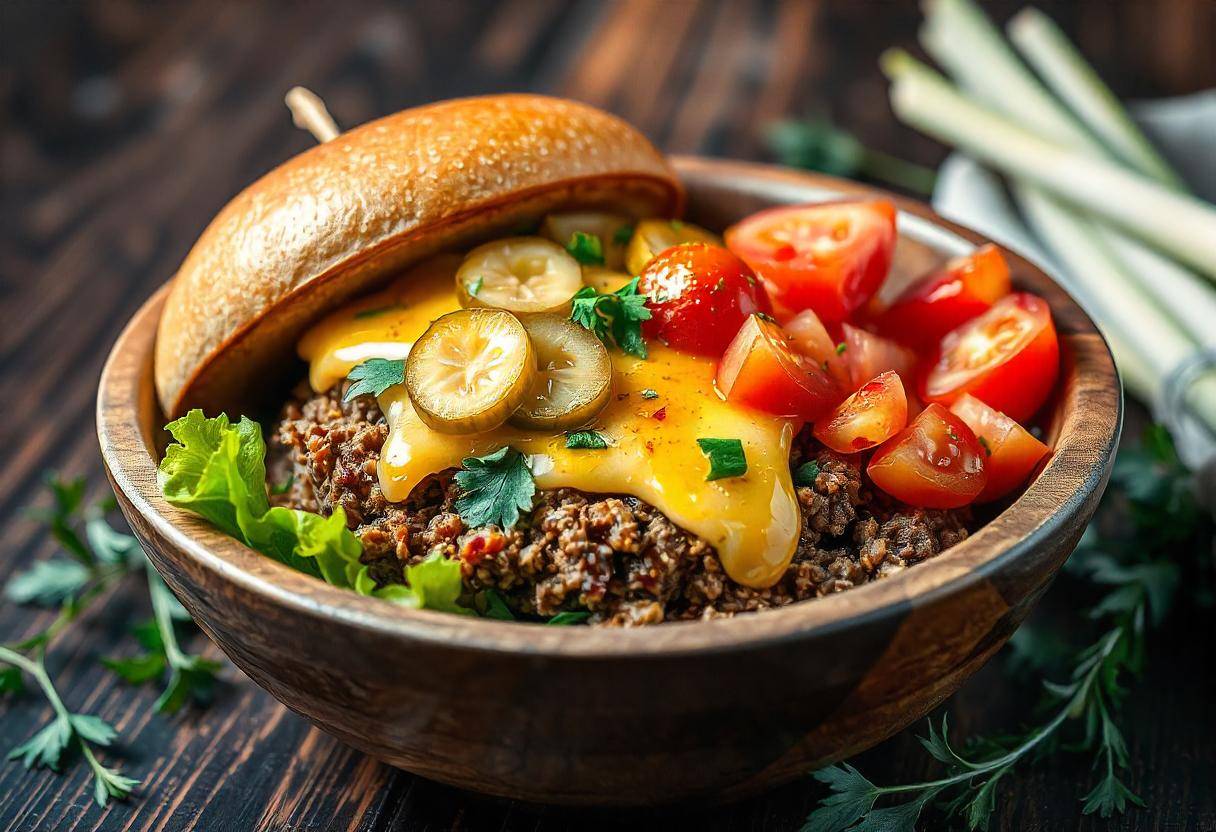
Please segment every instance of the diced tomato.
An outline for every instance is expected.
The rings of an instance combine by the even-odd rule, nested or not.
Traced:
[[[975,433],[984,453],[987,484],[977,498],[977,502],[987,502],[1001,498],[1021,486],[1044,457],[1050,454],[1050,449],[1015,421],[970,395],[964,394],[951,406],[951,410]]]
[[[1033,294],[1015,293],[1000,299],[986,312],[942,337],[937,357],[926,375],[922,391],[925,399],[949,405],[967,392],[1017,421],[1026,421],[1042,406],[1054,385],[1059,372],[1059,352],[1057,336],[1047,303]]]
[[[913,351],[891,340],[846,323],[842,325],[843,339],[843,356],[849,369],[851,389],[856,389],[879,374],[889,370],[897,372],[910,386],[915,384],[916,355]]]
[[[772,307],[765,290],[745,263],[725,248],[708,243],[687,243],[668,248],[650,260],[640,276],[639,291],[647,296],[651,318],[643,323],[643,333],[650,338],[658,338],[675,349],[716,358],[721,356],[749,315],[758,312],[771,313]]]
[[[850,381],[850,370],[843,351],[838,348],[839,340],[833,338],[825,326],[813,310],[808,309],[800,312],[784,324],[784,329],[790,337],[792,345],[802,354],[827,371],[843,390],[854,389]]]
[[[998,247],[990,244],[982,247],[971,255],[953,260],[942,269],[919,280],[902,293],[874,322],[879,332],[903,343],[919,348],[935,346],[945,334],[981,314],[1010,292],[1010,275],[1008,266]]]
[[[888,199],[831,202],[772,208],[752,215],[724,232],[727,246],[740,257],[764,280],[782,320],[805,309],[813,309],[825,322],[841,321],[866,303],[882,285],[889,269],[896,240],[896,209]]]
[[[938,404],[930,404],[902,431],[874,452],[866,471],[876,486],[888,494],[910,505],[928,508],[956,508],[971,503],[984,489],[987,479],[982,449],[975,435],[959,417]]]
[[[862,385],[857,391],[816,423],[812,433],[826,446],[841,453],[853,453],[867,450],[884,442],[907,425],[908,408],[903,385],[899,375],[888,370]]]
[[[779,416],[813,421],[841,400],[843,393],[821,366],[804,357],[792,348],[788,335],[773,321],[752,314],[741,327],[720,361],[715,384],[728,401],[754,408]]]

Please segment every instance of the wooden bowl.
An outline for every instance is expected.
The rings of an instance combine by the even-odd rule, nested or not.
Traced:
[[[542,627],[410,610],[334,588],[249,550],[196,517],[165,504],[156,482],[156,453],[164,425],[152,389],[152,344],[165,292],[161,290],[137,313],[114,346],[100,381],[97,418],[102,455],[123,512],[159,571],[205,631],[244,672],[283,703],[339,739],[396,767],[474,791],[542,803],[628,805],[733,799],[771,787],[876,744],[919,719],[953,692],[1006,642],[1074,547],[1095,508],[1108,477],[1121,424],[1121,391],[1110,353],[1091,320],[1050,278],[1021,257],[1008,255],[1016,283],[1050,302],[1061,339],[1062,376],[1044,431],[1055,455],[1018,500],[962,544],[900,575],[822,599],[728,620],[677,623],[632,630]],[[675,163],[689,190],[690,219],[717,228],[762,207],[877,191],[840,180],[751,164],[683,157]],[[895,274],[908,275],[971,249],[984,238],[938,217],[922,203],[895,197],[901,212]]]

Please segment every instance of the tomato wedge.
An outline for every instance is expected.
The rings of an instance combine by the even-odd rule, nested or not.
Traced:
[[[813,310],[826,322],[842,321],[869,300],[881,286],[889,269],[896,240],[896,209],[888,199],[830,202],[768,209],[748,217],[725,232],[726,245],[744,260],[765,282],[782,319],[808,308]]]
[[[855,389],[850,380],[850,372],[845,353],[813,310],[807,309],[799,313],[785,323],[784,328],[791,340],[791,344],[803,355],[825,370],[838,384],[844,390]]]
[[[1023,484],[1043,458],[1050,454],[1050,449],[1015,421],[970,395],[964,394],[951,406],[951,410],[976,434],[985,455],[985,467],[988,477],[986,485],[977,497],[976,502],[986,502],[998,499],[1012,492]]]
[[[720,361],[716,377],[716,385],[727,401],[761,410],[781,417],[814,420],[841,400],[842,392],[824,370],[791,347],[789,337],[779,325],[758,315],[751,315],[741,327]]]
[[[908,345],[919,348],[935,346],[945,334],[981,314],[1010,292],[1010,272],[1004,257],[996,246],[987,244],[970,255],[952,260],[942,269],[919,280],[903,292],[874,322],[879,332]]]
[[[813,435],[826,446],[841,453],[856,453],[879,445],[904,428],[907,422],[908,407],[903,385],[899,375],[892,371],[887,371],[864,384],[853,394],[814,425]]]
[[[842,325],[843,339],[843,356],[849,369],[851,389],[856,389],[867,381],[888,370],[897,372],[910,384],[915,383],[916,354],[911,350],[891,340],[846,323]]]
[[[972,503],[985,487],[987,479],[982,449],[975,435],[958,416],[938,404],[930,404],[902,431],[874,452],[867,468],[868,475],[877,487],[902,502],[925,508],[956,508]]]
[[[924,399],[949,405],[967,392],[1018,422],[1028,420],[1043,404],[1055,384],[1059,369],[1058,339],[1047,303],[1033,294],[1015,293],[1000,299],[986,312],[942,337],[937,358],[926,375],[923,388]]]
[[[651,317],[643,323],[643,332],[649,338],[657,338],[678,350],[716,358],[722,355],[741,326],[752,313],[773,311],[766,291],[743,261],[722,246],[704,243],[687,243],[668,248],[651,259],[640,275],[639,291],[647,296]]]

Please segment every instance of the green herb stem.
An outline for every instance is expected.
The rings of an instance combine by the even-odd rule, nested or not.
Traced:
[[[905,160],[882,151],[865,148],[860,164],[860,171],[872,179],[883,181],[916,193],[931,194],[936,182],[936,172],[931,168]]]

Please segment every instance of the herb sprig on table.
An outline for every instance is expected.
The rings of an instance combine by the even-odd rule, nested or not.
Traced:
[[[191,698],[201,699],[211,689],[219,664],[182,651],[172,622],[190,619],[149,564],[134,537],[113,530],[104,517],[114,507],[111,500],[84,507],[85,480],[49,478],[52,508],[35,516],[43,520],[68,557],[55,556],[11,577],[5,587],[5,597],[16,603],[59,608],[59,614],[43,629],[22,641],[0,645],[0,693],[19,693],[26,688],[25,677],[31,679],[52,708],[52,720],[8,753],[8,760],[20,760],[28,768],[44,767],[58,771],[69,753],[79,753],[93,773],[95,800],[100,804],[126,797],[139,782],[101,764],[96,750],[110,745],[117,736],[116,729],[100,717],[69,711],[45,664],[47,653],[54,640],[87,609],[133,572],[146,573],[155,618],[135,632],[149,653],[130,659],[102,661],[126,681],[145,682],[161,678],[168,669],[169,681],[154,707],[160,712],[173,712]]]
[[[1202,516],[1190,492],[1190,476],[1180,462],[1167,433],[1159,426],[1149,430],[1140,446],[1121,450],[1102,509],[1065,569],[1098,591],[1098,599],[1085,613],[1099,630],[1089,645],[1072,654],[1071,670],[1061,682],[1043,681],[1052,710],[1039,725],[1016,737],[975,737],[962,752],[950,744],[945,716],[939,730],[930,722],[922,745],[945,769],[943,776],[927,782],[877,787],[852,765],[840,764],[816,771],[813,776],[832,790],[804,825],[804,832],[876,831],[911,832],[922,812],[932,805],[972,830],[984,829],[997,804],[998,785],[1018,764],[1061,749],[1092,755],[1098,780],[1082,799],[1082,813],[1108,817],[1144,803],[1121,779],[1131,762],[1119,722],[1128,679],[1140,674],[1145,662],[1147,632],[1163,623],[1174,602],[1181,571],[1178,553],[1202,537]],[[1022,637],[1011,645],[1023,663],[1041,667],[1054,663],[1060,649],[1050,640]]]

